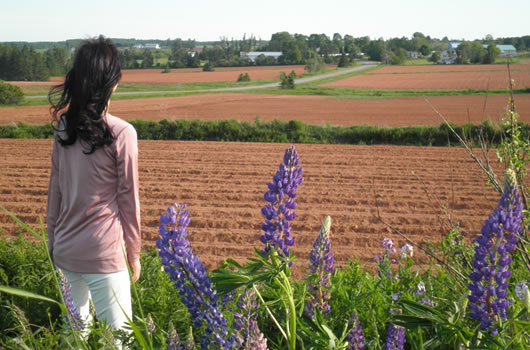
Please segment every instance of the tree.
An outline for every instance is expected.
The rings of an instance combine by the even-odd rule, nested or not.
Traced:
[[[296,74],[293,69],[287,76],[284,72],[280,72],[280,78],[281,82],[280,85],[281,89],[293,89],[295,88],[295,84],[294,80],[296,76]]]
[[[147,50],[144,50],[142,58],[142,67],[145,68],[150,68],[152,67],[154,63],[154,59],[152,54],[151,51]]]
[[[419,52],[424,56],[428,56],[430,53],[432,48],[428,45],[424,44],[420,47]]]
[[[440,59],[440,53],[436,51],[435,52],[434,51],[429,59],[429,61],[433,62],[434,64],[438,64]]]
[[[214,66],[209,60],[204,66],[203,69],[204,72],[211,72],[215,71]]]
[[[486,53],[483,58],[483,63],[487,64],[491,64],[495,63],[497,57],[500,53],[501,52],[500,49],[497,48],[495,44],[491,44],[487,46]]]
[[[310,73],[316,73],[325,70],[326,66],[324,60],[320,55],[316,54],[311,58],[307,60],[306,59],[306,64],[304,68],[304,70]]]
[[[0,79],[0,105],[15,104],[20,103],[23,99],[24,95],[21,89],[17,86],[5,83]]]

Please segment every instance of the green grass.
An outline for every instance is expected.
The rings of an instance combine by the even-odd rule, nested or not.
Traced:
[[[405,65],[433,65],[432,61],[431,63],[427,58],[419,58],[415,59],[405,59],[404,64]]]

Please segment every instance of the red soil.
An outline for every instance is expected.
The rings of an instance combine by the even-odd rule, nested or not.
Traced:
[[[163,74],[161,69],[151,69],[123,70],[120,83],[151,84],[179,84],[217,82],[236,82],[241,73],[248,73],[252,80],[260,80],[279,79],[280,73],[284,71],[287,75],[293,69],[298,76],[304,73],[304,65],[296,66],[270,66],[248,67],[238,67],[216,68],[214,72],[203,72],[201,68],[172,69],[171,73]],[[58,84],[63,81],[64,77],[53,77],[47,82],[37,82],[15,81],[9,83],[20,87],[26,92],[42,92],[47,91],[50,87]],[[329,65],[328,68],[334,68],[334,65]]]
[[[297,216],[293,224],[293,232],[296,239],[294,251],[298,258],[296,265],[299,269],[307,266],[307,257],[324,217],[329,214],[332,219],[331,243],[339,264],[344,265],[350,257],[367,261],[381,252],[381,239],[390,236],[399,247],[407,241],[394,233],[375,218],[377,214],[415,242],[437,241],[448,229],[447,220],[440,207],[446,206],[454,221],[460,223],[468,242],[476,236],[483,222],[495,206],[499,195],[484,184],[486,179],[461,148],[433,148],[382,146],[297,145],[304,172],[305,181],[299,189]],[[139,159],[142,230],[146,246],[153,246],[157,236],[158,218],[172,201],[189,204],[191,222],[189,229],[192,247],[210,269],[223,259],[232,257],[240,261],[253,254],[253,247],[261,247],[259,240],[263,219],[259,210],[264,204],[263,195],[288,145],[284,144],[180,142],[139,141]],[[26,223],[36,226],[45,213],[51,146],[51,140],[11,140],[1,139],[0,144],[0,203]],[[0,212],[0,222],[3,236],[15,236],[17,224]]]
[[[404,74],[371,74],[359,75],[328,83],[321,85],[326,87],[347,88],[384,89],[436,90],[440,89],[447,90],[480,89],[507,89],[509,85],[508,71],[485,71],[483,72],[430,73]],[[522,88],[530,86],[530,70],[512,71],[511,76],[515,83],[514,88]]]
[[[206,120],[235,119],[239,121],[254,121],[257,115],[264,121],[278,120],[299,120],[310,124],[357,125],[364,124],[382,126],[439,125],[442,121],[422,97],[415,97],[372,100],[340,100],[317,96],[290,96],[243,94],[206,94],[180,97],[111,101],[110,112],[127,120],[135,119],[160,120],[164,118],[173,119],[201,119]],[[451,97],[429,97],[428,101],[449,120],[457,124],[470,122],[479,123],[487,119],[497,121],[502,115],[507,103],[507,96],[455,96]],[[0,125],[12,122],[24,121],[29,123],[42,124],[51,120],[47,106],[32,106],[28,107],[8,107],[0,108]],[[521,121],[530,123],[530,95],[517,95],[516,102]]]
[[[385,66],[366,74],[379,74],[402,73],[434,72],[448,72],[463,71],[461,72],[470,71],[490,71],[495,70],[506,71],[508,66],[501,64],[496,64],[494,65],[429,65],[407,66]],[[509,66],[512,71],[519,70],[530,70],[530,64],[514,64]]]

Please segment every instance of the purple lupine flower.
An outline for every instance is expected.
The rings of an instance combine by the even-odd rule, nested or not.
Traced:
[[[402,292],[398,292],[396,293],[392,293],[391,297],[393,301],[398,301],[400,298],[402,294]]]
[[[245,348],[248,350],[268,350],[267,344],[267,340],[264,336],[259,329],[258,325],[256,320],[252,320],[251,323],[250,331],[250,335],[248,341],[248,346]]]
[[[279,169],[273,177],[273,182],[268,184],[268,189],[263,198],[269,203],[262,209],[262,213],[265,218],[265,222],[262,226],[264,233],[260,238],[261,242],[265,244],[262,254],[267,255],[271,250],[275,250],[285,261],[289,256],[289,248],[293,245],[295,240],[291,233],[291,227],[290,222],[297,216],[293,210],[297,207],[295,200],[297,187],[304,181],[302,175],[303,169],[298,167],[300,161],[293,145],[284,152],[283,164],[279,164]]]
[[[358,317],[356,313],[354,312],[350,321],[353,325],[353,326],[347,337],[347,339],[349,346],[346,350],[362,350],[365,348],[364,341],[364,332],[361,325]]]
[[[480,236],[476,238],[476,242],[474,260],[472,265],[474,269],[470,276],[471,282],[468,286],[472,294],[468,298],[470,302],[469,307],[472,311],[469,316],[480,322],[480,330],[491,329],[491,333],[495,335],[498,331],[491,325],[499,319],[506,320],[507,307],[511,304],[506,298],[508,294],[507,290],[508,284],[507,279],[512,275],[509,266],[512,261],[510,254],[515,248],[521,229],[523,215],[521,198],[513,170],[507,169],[505,175],[505,188],[497,207],[483,225]]]
[[[250,289],[245,291],[240,298],[240,302],[236,304],[240,312],[234,312],[234,321],[233,325],[237,332],[237,339],[240,346],[244,346],[243,349],[255,349],[254,345],[258,345],[263,343],[263,336],[259,330],[256,319],[257,317],[257,312],[260,306],[256,299],[256,295],[254,291]],[[266,347],[266,338],[265,340],[265,349]]]
[[[331,286],[330,276],[334,269],[335,260],[334,255],[331,251],[331,247],[329,233],[330,235],[331,218],[327,216],[323,223],[319,234],[313,245],[313,248],[309,255],[309,270],[311,274],[315,274],[317,280],[316,285],[311,282],[309,284],[309,289],[313,294],[309,295],[310,300],[306,304],[305,310],[311,318],[314,314],[314,306],[318,307],[321,313],[330,313],[330,308],[328,302],[330,295],[329,290]]]
[[[195,350],[195,343],[193,335],[192,327],[190,327],[189,330],[188,334],[185,341],[183,348],[183,350]]]
[[[148,334],[153,334],[156,328],[156,326],[152,317],[150,313],[148,313],[146,320],[146,329]]]
[[[71,293],[71,287],[70,283],[64,275],[61,269],[58,269],[58,273],[60,285],[61,293],[65,302],[65,306],[67,311],[67,315],[65,315],[65,323],[71,326],[73,330],[77,330],[79,331],[84,330],[85,326],[79,311],[74,302]]]
[[[173,325],[172,321],[169,322],[168,331],[168,345],[167,350],[182,350],[182,346],[179,335]]]
[[[418,303],[429,306],[430,307],[434,307],[434,303],[433,302],[430,298],[426,297],[419,301],[421,302]]]
[[[396,249],[393,244],[392,240],[388,238],[384,238],[382,242],[382,244],[386,252],[387,251],[389,253],[395,253],[396,251]]]
[[[181,205],[174,203],[160,219],[161,223],[159,230],[160,236],[156,243],[162,264],[179,292],[183,303],[188,308],[193,326],[197,328],[205,326],[205,336],[201,337],[201,347],[205,349],[212,343],[216,343],[218,348],[227,349],[232,347],[233,339],[228,335],[226,319],[219,310],[218,297],[204,266],[193,252],[188,240],[186,228],[190,221],[186,204]]]
[[[390,324],[388,330],[387,337],[385,345],[384,350],[403,350],[405,341],[405,328],[397,326]]]

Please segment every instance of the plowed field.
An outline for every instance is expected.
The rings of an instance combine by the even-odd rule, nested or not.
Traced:
[[[203,72],[201,68],[179,69],[172,69],[170,73],[163,74],[161,69],[149,69],[123,70],[120,83],[149,84],[179,84],[217,82],[236,82],[240,74],[248,73],[251,80],[260,80],[279,79],[281,71],[289,74],[293,69],[298,76],[304,73],[304,65],[298,65],[296,66],[271,66],[249,67],[238,67],[216,68],[214,72]],[[8,83],[21,87],[25,92],[33,92],[46,91],[50,87],[63,82],[64,77],[52,77],[49,82],[27,82],[23,81],[19,82],[16,81]],[[329,65],[328,68],[333,68],[333,65]]]
[[[508,71],[483,71],[485,72],[427,73],[401,74],[372,74],[358,75],[321,85],[325,87],[350,88],[379,89],[440,90],[490,89],[507,89],[509,85]],[[515,83],[515,88],[524,88],[530,85],[530,70],[512,71],[511,76]]]
[[[459,71],[463,72],[476,71],[506,71],[508,66],[501,64],[496,64],[494,65],[428,65],[406,66],[385,66],[366,74],[380,74],[403,73],[435,72],[452,72]],[[514,64],[509,66],[512,71],[523,70],[530,70],[530,64]]]
[[[415,97],[374,100],[340,100],[317,96],[290,96],[243,94],[209,94],[182,97],[111,101],[110,112],[125,119],[160,120],[164,118],[173,119],[201,119],[206,120],[235,119],[241,121],[254,121],[257,115],[266,122],[274,119],[285,120],[299,120],[310,124],[357,125],[363,124],[381,126],[441,125],[441,120],[433,111],[424,98]],[[428,100],[449,120],[457,124],[470,122],[479,123],[487,119],[497,121],[502,115],[507,103],[507,96],[455,96],[451,97],[429,97]],[[0,108],[0,125],[12,122],[24,121],[30,123],[41,124],[51,121],[48,106],[33,106],[29,107],[8,107]],[[517,95],[516,102],[521,121],[530,123],[530,95]]]
[[[454,148],[420,148],[416,147],[297,145],[304,170],[305,181],[299,189],[297,215],[292,228],[297,242],[294,248],[299,268],[306,266],[308,253],[326,214],[332,217],[332,248],[340,265],[344,265],[350,257],[368,261],[380,252],[380,243],[383,237],[390,237],[400,246],[406,242],[403,238],[393,233],[376,219],[377,211],[388,222],[417,243],[438,240],[447,229],[447,220],[439,206],[444,205],[464,230],[467,238],[472,240],[496,203],[498,196],[491,188],[484,186],[485,178],[462,149]],[[252,255],[253,247],[261,247],[259,240],[263,219],[259,210],[264,204],[263,195],[283,156],[286,144],[177,142],[140,141],[139,146],[139,158],[142,228],[146,246],[152,246],[157,237],[158,218],[172,201],[184,202],[189,205],[191,221],[189,228],[192,245],[203,261],[211,268],[224,258],[233,257],[240,261]],[[0,203],[30,225],[38,225],[38,216],[44,216],[49,175],[50,140],[2,140],[0,144]],[[2,212],[0,219],[3,236],[15,235],[16,225]]]

